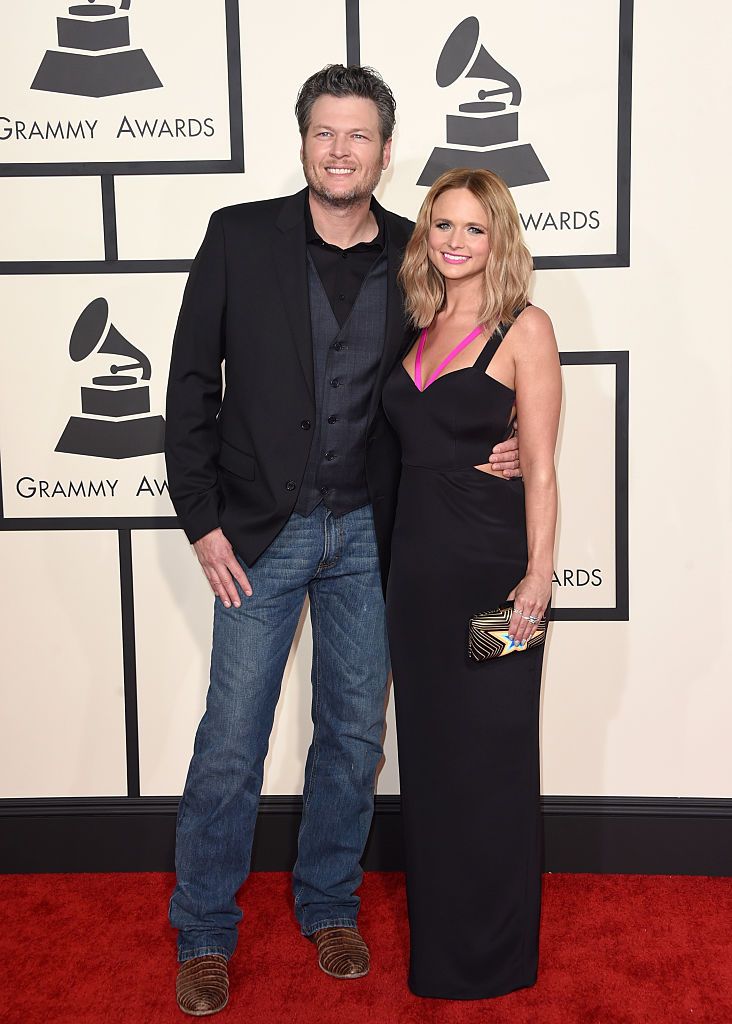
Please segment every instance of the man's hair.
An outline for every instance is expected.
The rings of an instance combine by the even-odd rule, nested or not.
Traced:
[[[390,88],[376,71],[368,67],[333,64],[325,67],[308,78],[299,91],[295,106],[295,111],[301,136],[304,137],[310,125],[313,104],[320,96],[328,95],[340,98],[345,97],[357,97],[372,100],[376,105],[378,112],[382,145],[392,137],[395,124],[395,100]]]

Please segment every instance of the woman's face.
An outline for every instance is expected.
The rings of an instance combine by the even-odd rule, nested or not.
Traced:
[[[445,278],[456,281],[484,274],[490,250],[487,216],[481,204],[467,188],[455,188],[442,193],[433,204],[428,240],[428,256],[435,267]]]

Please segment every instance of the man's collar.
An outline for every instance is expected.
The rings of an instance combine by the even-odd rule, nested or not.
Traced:
[[[385,247],[385,222],[383,209],[372,195],[370,206],[370,210],[374,215],[378,227],[377,235],[369,242],[355,244],[382,249]],[[309,200],[309,190],[306,190],[304,203],[305,217],[305,226],[306,242],[311,243],[323,242],[313,223]]]

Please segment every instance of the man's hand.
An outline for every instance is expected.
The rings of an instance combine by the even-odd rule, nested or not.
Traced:
[[[493,448],[489,461],[494,472],[502,473],[505,478],[514,478],[522,476],[519,458],[519,447],[517,429],[512,436],[504,442],[498,444]]]
[[[229,608],[232,604],[238,608],[241,603],[234,579],[238,582],[247,597],[252,596],[252,587],[235,556],[232,546],[219,527],[197,540],[193,545],[200,563],[215,595],[219,597],[225,607]]]

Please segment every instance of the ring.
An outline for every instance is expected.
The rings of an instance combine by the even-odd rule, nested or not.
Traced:
[[[523,613],[519,613],[523,619],[528,620],[532,619],[531,618],[531,616],[524,615]]]
[[[534,624],[538,621],[537,617],[533,616],[528,616],[528,621]]]

